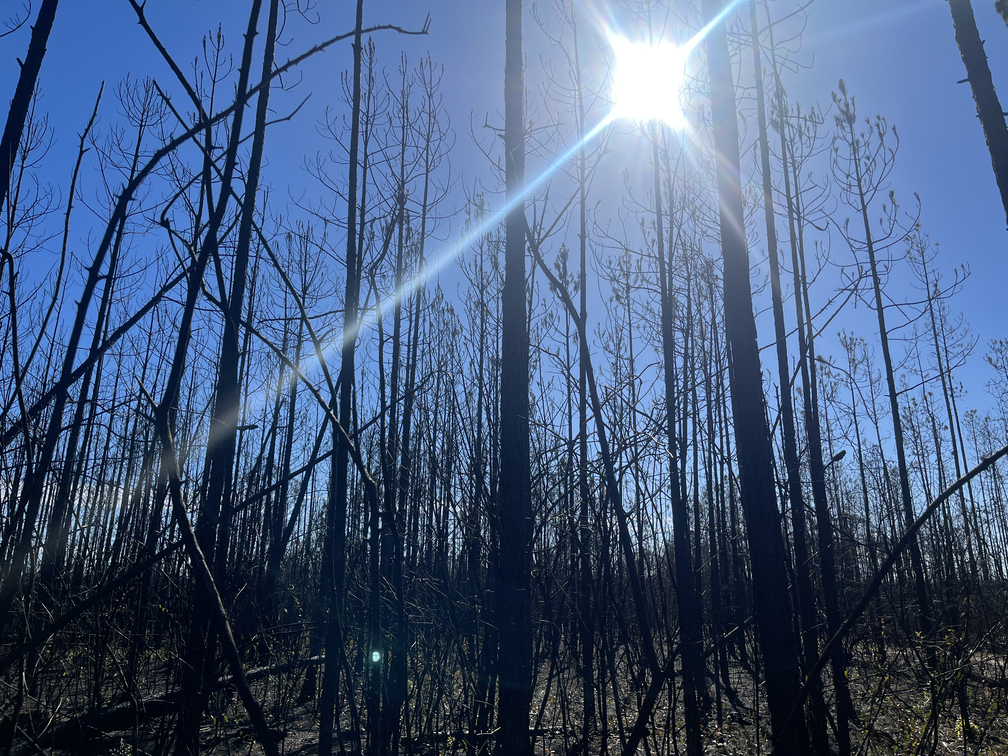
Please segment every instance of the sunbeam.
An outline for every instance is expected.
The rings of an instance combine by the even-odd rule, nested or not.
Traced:
[[[325,345],[324,353],[326,360],[348,338],[356,339],[365,329],[376,326],[379,313],[383,316],[405,296],[419,287],[423,280],[440,270],[493,226],[500,223],[518,204],[523,203],[559,170],[586,144],[594,139],[619,118],[638,121],[656,118],[672,128],[682,128],[686,125],[679,101],[686,59],[699,46],[714,27],[725,20],[743,0],[732,0],[715,17],[682,45],[663,42],[653,45],[632,42],[611,32],[605,34],[617,57],[615,104],[604,118],[577,142],[558,156],[543,170],[525,184],[522,192],[465,233],[440,254],[436,254],[415,276],[404,282],[400,290],[385,298],[361,315],[355,327],[345,331]]]
[[[613,111],[618,117],[645,122],[656,120],[675,129],[685,128],[686,123],[680,100],[687,58],[714,27],[725,19],[742,0],[734,0],[681,47],[665,39],[654,42],[633,41],[606,29],[606,37],[615,54],[615,65],[612,88],[614,104]]]
[[[613,112],[624,118],[647,122],[657,120],[673,128],[680,128],[685,125],[685,118],[680,101],[685,62],[684,50],[669,42],[660,42],[655,44],[635,43],[614,35],[609,39],[615,53],[616,64],[613,76]]]

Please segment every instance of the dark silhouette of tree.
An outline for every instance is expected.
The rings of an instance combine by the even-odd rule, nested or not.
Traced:
[[[667,439],[670,452],[670,493],[672,502],[673,542],[678,589],[676,593],[682,639],[681,644],[688,752],[693,756],[701,753],[701,694],[706,692],[702,659],[703,644],[702,631],[702,606],[699,600],[695,559],[700,559],[699,548],[694,555],[690,548],[690,532],[684,482],[681,478],[676,451],[685,454],[685,439],[677,438],[677,388],[675,384],[676,345],[674,332],[675,306],[672,300],[672,250],[670,246],[666,258],[666,240],[660,171],[658,126],[654,124],[651,129],[652,155],[654,174],[656,252],[658,267],[661,328],[661,342],[665,367],[664,378]],[[693,523],[698,534],[700,524],[698,516]]]
[[[787,342],[787,328],[784,320],[782,292],[775,217],[766,110],[762,70],[762,56],[758,30],[755,0],[750,1],[750,17],[758,107],[760,158],[763,177],[763,203],[766,226],[777,356],[781,428],[791,516],[797,581],[796,602],[800,620],[804,670],[811,662],[813,657],[818,655],[818,621],[812,585],[811,564],[807,543],[806,507],[800,474],[801,470],[798,456]],[[812,705],[811,734],[815,753],[829,753],[829,746],[826,731],[826,710],[821,687],[813,679],[811,697]],[[799,354],[802,364],[805,377],[804,354]],[[785,183],[789,182],[785,161]],[[778,98],[783,97],[778,85]],[[799,334],[802,325],[799,317]]]
[[[525,175],[524,91],[521,0],[505,0],[505,89],[504,163],[508,211],[505,221],[505,264],[502,297],[500,475],[497,521],[499,529],[496,590],[500,628],[498,716],[497,754],[531,755],[528,731],[532,693],[531,578],[532,512],[530,470],[529,399],[529,340],[526,301],[524,179]]]
[[[206,459],[207,483],[196,527],[196,537],[203,555],[219,586],[225,583],[234,490],[233,472],[240,419],[240,366],[242,346],[239,340],[239,327],[244,307],[259,172],[262,160],[269,91],[268,85],[259,93],[252,153],[248,173],[230,291],[224,309],[224,327]],[[193,593],[193,616],[187,646],[185,683],[182,694],[184,703],[176,749],[178,756],[199,753],[199,728],[204,706],[205,691],[213,682],[215,634],[211,634],[210,609],[205,606],[213,600],[199,581]],[[253,3],[245,43],[238,92],[246,91],[252,61],[253,41],[259,21],[260,3]],[[272,70],[279,10],[277,0],[271,0],[262,67],[262,80],[267,80]],[[236,152],[242,121],[236,113],[232,141]],[[209,254],[217,262],[219,239],[209,241]],[[225,206],[230,198],[230,185],[224,185],[219,202]]]
[[[1008,125],[994,85],[983,42],[980,37],[970,0],[948,0],[957,42],[967,73],[967,80],[972,90],[978,114],[984,133],[1005,212],[1008,218]],[[1004,15],[1007,11],[1003,2],[999,2],[998,12]]]
[[[797,704],[800,678],[785,568],[786,560],[774,487],[772,443],[764,409],[762,378],[753,311],[741,192],[738,126],[725,20],[721,20],[711,29],[706,41],[711,91],[710,96],[717,159],[720,214],[719,230],[724,267],[725,328],[731,353],[731,396],[739,469],[740,491],[748,530],[753,579],[758,588],[754,596],[754,612],[766,669],[767,693],[775,743],[790,753],[804,753],[808,748],[808,734],[802,722],[793,721],[786,727],[789,712]],[[722,8],[718,0],[704,0],[704,17],[714,22]]]
[[[325,660],[320,708],[319,756],[330,756],[333,749],[333,734],[344,642],[342,626],[348,498],[348,466],[349,450],[343,438],[334,431],[332,468],[326,512],[326,530],[321,579],[322,607],[326,609]],[[352,91],[347,199],[344,312],[338,401],[334,395],[330,401],[339,408],[339,423],[344,428],[351,428],[351,405],[354,383],[361,269],[357,244],[359,143],[361,107],[363,0],[357,0],[353,48]],[[377,671],[372,671],[368,709],[372,722],[369,728],[374,748],[378,748],[378,713],[374,710],[378,704]],[[378,549],[377,521],[371,520],[371,549]],[[369,648],[366,653],[370,670],[375,668]],[[372,623],[378,622],[378,617],[372,617]]]
[[[838,94],[834,93],[834,99],[839,111],[836,117],[837,139],[843,146],[844,152],[835,151],[834,172],[843,187],[845,200],[862,218],[864,234],[863,246],[868,254],[876,314],[878,319],[899,475],[900,495],[905,527],[909,528],[914,519],[914,508],[907,466],[895,374],[886,324],[880,272],[876,251],[876,240],[871,227],[869,206],[892,169],[895,152],[885,141],[888,130],[886,122],[879,117],[874,125],[868,122],[868,130],[858,135],[854,128],[857,121],[855,104],[841,80]],[[924,574],[924,568],[919,543],[910,541],[909,548],[922,631],[926,637],[933,630],[933,612]],[[888,210],[883,205],[883,212],[888,214],[890,232],[895,226],[896,205],[891,195]],[[898,135],[893,130],[892,137],[898,141]],[[929,665],[933,667],[933,659],[929,657]]]
[[[21,68],[14,96],[11,101],[3,133],[0,139],[0,206],[4,206],[9,194],[11,174],[15,163],[15,154],[20,145],[47,45],[54,21],[58,5],[58,0],[42,0],[32,32],[28,50]]]

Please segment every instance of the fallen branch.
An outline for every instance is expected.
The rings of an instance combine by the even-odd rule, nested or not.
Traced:
[[[164,463],[168,476],[168,486],[173,512],[194,571],[210,599],[211,610],[235,686],[252,723],[257,737],[267,756],[279,756],[277,747],[278,733],[269,727],[262,709],[251,690],[231,628],[227,614],[213,577],[198,543],[190,520],[182,500],[182,486],[177,457],[165,408],[158,406],[145,388],[141,385],[144,394],[155,409],[156,426],[163,447]]]
[[[63,722],[39,737],[40,744],[50,747],[67,747],[80,745],[81,740],[105,736],[120,731],[130,730],[137,724],[144,723],[176,713],[182,704],[178,690],[169,694],[156,696],[136,702],[130,701],[101,711],[79,716]],[[245,679],[250,682],[274,675],[323,663],[323,657],[315,656],[310,658],[247,670]],[[220,690],[232,684],[233,676],[221,677],[214,685],[214,690]],[[172,551],[182,544],[178,542],[172,546]]]
[[[139,723],[144,723],[173,713],[180,707],[181,697],[176,693],[144,699],[136,703],[130,702],[101,711],[76,717],[61,724],[38,737],[39,744],[51,748],[77,748],[84,740],[108,735],[113,732],[129,730]]]

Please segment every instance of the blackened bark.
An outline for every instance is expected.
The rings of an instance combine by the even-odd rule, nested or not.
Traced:
[[[44,588],[50,591],[53,587],[54,572],[62,570],[70,523],[70,495],[71,473],[77,454],[79,433],[83,422],[87,394],[95,371],[101,373],[102,358],[85,372],[78,396],[78,401],[68,440],[64,453],[65,459],[57,493],[50,516],[42,562],[41,581]],[[115,281],[118,260],[125,228],[125,217],[119,224],[106,278],[98,316],[93,332],[91,349],[94,353],[100,344],[106,318],[109,310],[112,291]],[[78,173],[85,150],[85,142],[97,115],[99,105],[104,88],[103,83],[88,124],[81,136],[78,157],[68,201],[67,224]],[[145,119],[141,119],[131,170],[131,177],[135,174],[145,126]]]
[[[786,752],[800,754],[808,751],[808,736],[803,722],[795,721],[785,728],[789,713],[798,700],[801,680],[787,584],[786,559],[774,489],[773,452],[764,407],[762,376],[749,280],[749,261],[746,245],[740,175],[739,139],[731,65],[724,20],[713,26],[706,40],[711,87],[711,103],[717,161],[721,243],[724,266],[725,327],[731,351],[731,393],[743,508],[748,531],[754,585],[759,588],[754,597],[755,618],[766,667],[766,685],[774,739]],[[704,13],[709,23],[722,11],[719,0],[704,0]]]
[[[800,476],[786,331],[773,200],[765,102],[755,0],[751,0],[750,5],[758,114],[764,208],[775,332],[780,402],[781,430],[791,512],[800,619],[805,654],[811,659],[817,657],[818,649],[816,628],[817,622],[810,572],[805,514],[805,503]],[[825,738],[825,721],[817,721],[814,736]],[[813,680],[813,697],[817,687]]]
[[[22,65],[17,85],[10,106],[2,138],[0,138],[0,208],[5,205],[9,191],[10,177],[27,118],[32,98],[45,54],[47,42],[54,22],[59,0],[43,0],[35,23],[32,28],[32,33],[27,54]]]
[[[290,535],[284,524],[289,490],[291,461],[296,420],[298,380],[292,375],[288,395],[288,413],[280,475],[281,485],[273,505],[272,520],[270,524],[269,545],[264,572],[263,620],[266,627],[273,628],[277,622],[278,598],[277,594],[280,567]],[[291,520],[296,523],[307,485],[314,471],[309,470],[299,490],[297,502],[291,515]],[[304,338],[304,323],[300,320],[294,354],[294,365],[300,365]],[[314,462],[318,455],[324,431],[324,426],[317,438],[310,460]]]
[[[392,363],[390,372],[388,433],[383,456],[383,476],[385,499],[383,516],[386,523],[382,535],[382,557],[383,573],[389,576],[393,590],[392,603],[395,610],[392,616],[393,622],[389,632],[388,678],[382,698],[381,747],[383,753],[398,753],[403,706],[407,693],[405,598],[403,592],[403,547],[401,533],[404,526],[404,511],[397,507],[398,407],[403,312],[402,305],[407,237],[409,232],[405,214],[407,129],[409,118],[409,89],[406,79],[406,68],[403,64],[400,109],[400,143],[398,235],[395,266],[395,299],[392,344]]]
[[[206,466],[207,485],[195,530],[195,538],[210,570],[220,585],[224,572],[228,535],[227,522],[230,518],[241,396],[241,362],[243,350],[238,333],[243,312],[258,183],[263,154],[270,86],[259,91],[251,154],[242,205],[230,296],[224,307],[224,325],[213,414],[209,431]],[[217,606],[204,580],[199,580],[194,584],[192,617],[186,655],[187,673],[184,677],[183,696],[185,703],[180,721],[176,752],[179,756],[199,753],[199,726],[206,693],[212,681],[215,638],[210,626]],[[263,58],[262,81],[268,81],[272,70],[279,11],[278,0],[271,1]],[[240,93],[246,85],[261,4],[257,0],[253,4],[245,39],[243,70],[246,81],[240,83]],[[236,111],[234,129],[240,133],[241,122]],[[226,203],[230,187],[221,193],[221,202]],[[209,246],[214,251],[218,242],[214,240]]]
[[[529,344],[526,302],[524,184],[524,92],[522,42],[522,0],[506,0],[505,107],[505,131],[504,136],[506,196],[510,209],[505,220],[505,278],[502,299],[501,415],[501,464],[498,507],[500,541],[497,584],[499,635],[499,688],[497,753],[518,756],[530,755],[529,716],[532,695],[531,682],[532,637],[530,611],[531,540],[532,524],[530,472],[529,387]]]
[[[946,489],[925,508],[921,515],[914,520],[883,561],[861,597],[831,639],[811,671],[811,675],[818,675],[823,669],[835,646],[840,643],[855,624],[860,621],[874,595],[900,559],[904,551],[917,541],[918,532],[935,512],[964,486],[1003,457],[1008,454],[1008,445],[982,458],[979,464]],[[796,716],[800,705],[809,691],[806,683],[790,716]],[[770,756],[792,753],[784,748],[776,745]]]
[[[656,232],[664,371],[668,447],[670,451],[670,491],[672,502],[673,537],[677,583],[676,595],[680,629],[684,701],[688,755],[697,756],[702,750],[701,736],[700,687],[703,683],[702,654],[702,618],[691,556],[686,501],[682,494],[679,468],[677,463],[675,366],[674,305],[671,299],[671,281],[668,271],[672,266],[666,262],[664,219],[659,164],[658,130],[652,127],[652,156],[654,164],[654,186],[656,209]]]
[[[322,568],[322,602],[329,605],[325,639],[325,660],[320,709],[319,756],[330,756],[333,748],[333,733],[339,681],[340,660],[343,654],[342,611],[348,490],[348,465],[350,450],[345,435],[334,428],[334,453],[326,518],[326,529]],[[351,403],[354,381],[360,275],[356,234],[357,220],[359,144],[360,140],[363,0],[357,0],[353,49],[354,63],[352,90],[351,136],[349,151],[347,243],[346,248],[346,285],[345,289],[341,377],[339,389],[339,425],[346,429],[351,428]]]
[[[869,192],[864,173],[862,149],[866,149],[854,131],[856,116],[855,107],[841,81],[841,98],[834,94],[834,100],[841,107],[837,119],[837,126],[844,131],[844,138],[849,144],[851,163],[855,181],[857,209],[862,217],[871,275],[891,413],[900,485],[900,493],[905,527],[909,530],[914,521],[914,508],[906,459],[903,430],[885,315],[884,303],[873,235],[871,229],[867,197]],[[917,539],[912,539],[908,544],[922,630],[925,637],[931,634],[933,618],[931,600],[926,587],[921,550]],[[934,648],[927,646],[928,666],[933,669],[935,662]]]
[[[589,735],[594,726],[595,712],[594,685],[594,648],[595,626],[592,610],[593,573],[591,563],[591,532],[589,516],[589,494],[587,448],[587,387],[586,372],[588,359],[587,344],[579,340],[578,419],[578,514],[577,545],[579,561],[579,587],[578,608],[583,706],[582,752],[587,756]],[[572,1],[570,5],[573,35],[575,88],[579,143],[578,160],[579,252],[580,270],[579,275],[580,311],[582,322],[586,322],[587,276],[587,169],[586,161],[584,93],[579,48],[576,4]]]
[[[182,536],[182,540],[197,578],[209,597],[210,612],[222,641],[226,660],[232,673],[232,682],[236,685],[241,700],[263,749],[267,756],[278,756],[277,733],[270,729],[261,706],[252,693],[230,625],[226,611],[214,581],[212,571],[203,554],[185,508],[182,496],[182,485],[177,457],[169,426],[167,408],[163,405],[156,409],[156,423],[162,446],[165,466],[168,471],[168,486],[173,514]]]
[[[812,589],[811,570],[806,539],[805,504],[800,478],[786,341],[771,183],[767,123],[755,0],[751,0],[750,7],[756,74],[764,193],[777,339],[779,378],[781,382],[782,431],[785,435],[785,462],[788,468],[800,612],[805,669],[818,654],[818,621]],[[811,357],[807,350],[798,266],[798,249],[800,234],[796,232],[796,215],[790,182],[783,91],[778,77],[777,93],[780,121],[781,150],[795,286],[794,293],[805,413],[806,436],[809,440],[809,461],[819,526],[818,531],[827,615],[836,602],[831,523],[823,533],[823,518],[829,523],[824,486],[816,486],[817,475],[821,482],[823,468],[818,417],[810,418],[808,361]],[[826,725],[827,714],[819,678],[811,681],[812,719],[812,745],[817,753],[829,753]],[[845,689],[838,692],[838,739],[842,755],[849,753],[848,712],[843,702],[850,701]],[[775,75],[777,70],[776,52],[772,51]],[[823,551],[824,542],[830,543],[828,552]]]
[[[1003,110],[995,89],[983,42],[980,37],[970,0],[948,0],[955,31],[955,36],[973,93],[978,115],[985,135],[1004,209],[1008,218],[1008,127]]]
[[[612,505],[617,518],[618,541],[623,556],[639,627],[642,656],[651,674],[649,689],[638,711],[633,727],[623,744],[623,755],[634,754],[645,734],[653,705],[657,700],[657,695],[672,669],[671,659],[663,666],[658,659],[640,575],[628,523],[629,519],[623,505],[621,490],[609,444],[603,416],[603,409],[590,359],[585,363],[589,394],[591,399],[600,454],[605,474],[606,494]],[[587,332],[585,323],[578,314],[565,284],[558,279],[545,263],[537,242],[526,225],[526,232],[536,264],[547,278],[553,290],[562,300],[577,328],[582,346],[587,353]],[[627,638],[626,623],[617,617],[623,641]],[[617,719],[621,718],[617,696]],[[623,741],[623,727],[620,721],[621,739]],[[610,660],[610,668],[615,670],[615,664]]]
[[[805,265],[801,195],[798,185],[799,177],[797,164],[793,161],[791,167],[795,184],[794,215],[798,223],[797,245],[792,244],[796,307],[797,311],[801,369],[807,443],[809,447],[809,465],[816,515],[821,581],[827,620],[827,635],[832,637],[841,622],[837,581],[836,557],[832,517],[827,496],[819,411],[814,334]],[[849,756],[851,749],[849,723],[854,715],[846,669],[846,651],[839,643],[832,652],[831,663],[836,701],[836,732],[840,756]],[[804,303],[804,315],[798,297],[800,292]],[[787,171],[787,150],[784,156]]]

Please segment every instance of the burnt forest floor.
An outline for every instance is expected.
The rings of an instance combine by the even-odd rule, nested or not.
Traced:
[[[1005,659],[974,650],[967,675],[969,723],[964,727],[956,694],[959,670],[939,654],[937,715],[932,723],[931,688],[920,651],[860,642],[851,649],[848,676],[856,717],[850,728],[853,754],[1008,754],[1008,676]],[[13,741],[13,754],[81,754],[87,756],[166,756],[172,752],[179,700],[165,685],[168,674],[137,687],[146,691],[136,705],[121,692],[97,707],[87,705],[86,685],[66,685],[74,667],[63,668],[63,687],[56,680],[23,697]],[[761,686],[754,685],[751,667],[731,658],[728,667],[729,687],[715,681],[708,663],[708,699],[703,736],[704,754],[770,754],[769,713]],[[466,729],[472,697],[465,694],[466,681],[460,676],[440,680],[429,690],[411,690],[411,717],[424,723],[410,728],[425,735],[400,745],[401,752],[425,756],[465,754],[471,745]],[[573,669],[556,670],[549,681],[549,664],[544,662],[539,674],[532,709],[532,724],[536,726],[535,754],[565,756],[579,751],[582,712],[581,679]],[[316,752],[318,732],[317,700],[297,703],[308,666],[301,664],[277,674],[260,673],[252,686],[270,721],[283,733],[279,752],[284,756],[300,756]],[[621,699],[614,700],[611,679],[607,680],[605,701],[596,700],[597,719],[589,749],[592,754],[621,754],[624,737],[632,727],[647,680],[631,680],[629,661],[617,651],[615,660]],[[211,695],[201,732],[203,752],[212,756],[242,756],[262,753],[235,692],[225,684]],[[677,673],[663,691],[652,713],[651,726],[637,752],[657,756],[682,753],[685,739],[683,705]],[[1,680],[0,743],[8,742],[16,698],[16,680]],[[357,750],[345,701],[338,734],[346,754]],[[823,673],[824,694],[831,716],[835,711],[829,669]],[[489,751],[493,739],[483,739],[483,751]],[[720,689],[721,717],[717,716],[717,697]],[[835,733],[830,731],[831,748],[836,749]]]

